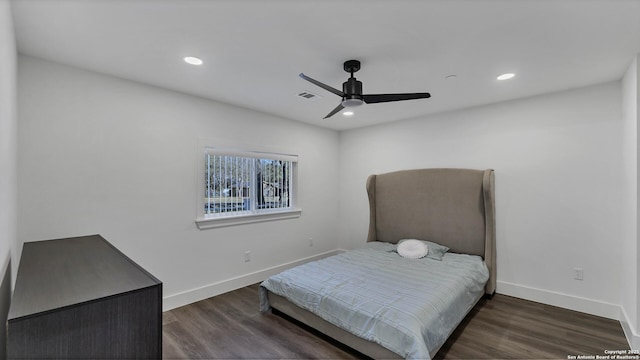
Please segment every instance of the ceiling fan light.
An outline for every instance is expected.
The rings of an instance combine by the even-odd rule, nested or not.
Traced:
[[[361,99],[354,98],[352,99],[345,99],[342,101],[342,105],[345,107],[355,107],[359,106],[363,104],[363,100]]]
[[[342,114],[347,117],[353,116],[354,114],[354,112],[352,111],[344,111]]]

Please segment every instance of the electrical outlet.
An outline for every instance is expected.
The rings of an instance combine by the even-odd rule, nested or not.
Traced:
[[[251,252],[249,251],[245,251],[244,254],[244,261],[246,262],[250,262],[251,260]]]
[[[313,247],[314,243],[313,245],[313,238],[311,237],[309,237],[308,240],[309,247]]]
[[[574,275],[574,279],[577,280],[583,280],[583,269],[581,268],[575,268],[573,269]]]

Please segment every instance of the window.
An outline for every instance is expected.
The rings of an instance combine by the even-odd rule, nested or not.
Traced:
[[[199,228],[226,226],[249,222],[273,220],[300,216],[300,210],[295,208],[295,184],[297,156],[290,155],[205,148],[203,180],[201,189],[203,197],[199,213],[202,214],[197,221]]]

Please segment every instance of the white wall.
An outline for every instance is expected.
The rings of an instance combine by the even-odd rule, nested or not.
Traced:
[[[633,349],[640,349],[640,264],[640,212],[637,211],[637,204],[640,203],[640,195],[637,190],[640,186],[640,178],[636,176],[636,215],[635,222],[637,231],[636,234],[636,255],[635,259],[636,269],[636,279],[635,277],[636,291],[635,304],[636,306],[635,321],[632,328],[633,333],[632,334],[633,338],[632,345]],[[631,102],[635,101],[635,105],[636,141],[636,175],[640,160],[638,157],[638,139],[640,139],[640,129],[637,127],[640,122],[640,97],[637,89],[640,87],[640,66],[639,57],[636,56],[631,66],[635,66],[634,73],[635,71],[635,90],[632,94]]]
[[[164,282],[165,308],[170,308],[229,289],[260,277],[264,270],[336,249],[338,157],[339,139],[337,132],[240,108],[20,55],[18,78],[19,135],[18,148],[19,203],[18,234],[19,242],[99,233]],[[299,203],[303,210],[301,218],[198,231],[194,222],[196,215],[196,167],[201,165],[197,147],[199,138],[221,138],[237,142],[239,147],[246,144],[279,149],[299,155]],[[252,261],[245,263],[243,253],[251,250]],[[308,237],[313,237],[315,246],[309,247]]]
[[[4,324],[6,320],[10,303],[12,276],[15,272],[10,268],[16,264],[11,261],[12,254],[15,250],[17,238],[17,164],[17,143],[16,139],[17,131],[16,100],[16,53],[15,38],[9,0],[0,0],[0,323]],[[0,359],[5,359],[5,328],[3,325],[0,330]]]
[[[624,188],[628,195],[624,200],[623,205],[625,210],[623,243],[624,255],[622,262],[629,265],[621,275],[623,282],[626,286],[622,290],[623,294],[622,305],[623,328],[628,338],[633,339],[630,343],[636,348],[640,348],[640,339],[638,329],[640,309],[639,304],[640,296],[638,282],[640,278],[640,254],[638,220],[638,189],[639,185],[638,170],[638,124],[639,120],[638,107],[638,87],[639,81],[638,62],[637,56],[633,60],[623,78],[622,82],[623,136],[622,141],[623,147],[624,177],[623,175]]]
[[[16,168],[17,146],[16,138],[17,132],[16,101],[16,51],[12,17],[9,0],[0,0],[0,173],[3,173],[0,177],[0,271],[4,271],[9,261],[11,250],[16,240],[16,197],[17,181]]]
[[[342,246],[351,248],[365,241],[368,227],[368,209],[365,182],[368,174],[423,167],[495,168],[496,186],[498,292],[522,297],[618,319],[623,286],[619,275],[628,264],[621,262],[626,256],[621,248],[622,200],[628,195],[622,187],[621,134],[621,86],[619,81],[595,86],[383,125],[341,132],[340,197],[340,237],[345,240]],[[573,268],[584,268],[584,281],[573,280]]]

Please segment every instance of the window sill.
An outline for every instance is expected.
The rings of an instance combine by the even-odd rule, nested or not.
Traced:
[[[302,209],[284,210],[282,211],[257,214],[241,215],[222,217],[200,218],[195,220],[197,226],[200,230],[223,227],[240,225],[245,224],[270,221],[289,219],[297,218],[301,216]]]

